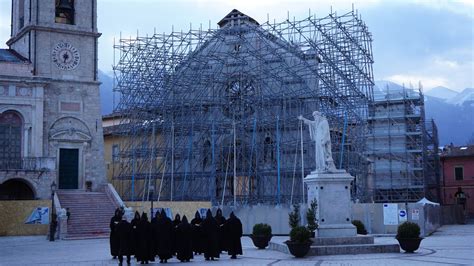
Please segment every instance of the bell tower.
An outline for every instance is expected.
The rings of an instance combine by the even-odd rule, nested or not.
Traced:
[[[100,83],[97,77],[97,44],[100,34],[97,29],[97,0],[12,0],[12,19],[11,38],[6,42],[9,47],[31,62],[33,79],[49,84],[44,88],[43,137],[43,155],[56,158],[56,162],[58,173],[56,182],[60,189],[84,189],[92,184],[92,189],[97,189],[106,182],[103,155],[103,138],[100,109],[99,88]]]
[[[96,0],[85,1],[71,0],[54,0],[49,1],[33,0],[12,0],[12,20],[11,37],[7,45],[32,62],[35,76],[65,79],[97,80],[97,40],[100,36],[97,30],[96,12]]]

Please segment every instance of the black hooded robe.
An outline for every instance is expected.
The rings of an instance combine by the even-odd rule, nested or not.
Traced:
[[[136,246],[135,255],[137,261],[146,263],[152,259],[151,244],[151,237],[152,239],[151,230],[151,226],[147,216],[146,213],[143,213],[141,218],[137,226],[138,240],[138,245]]]
[[[226,233],[225,230],[224,225],[226,221],[225,217],[222,214],[222,210],[219,208],[216,213],[215,219],[219,227],[218,233],[219,243],[219,248],[220,252],[225,251],[227,251],[227,240],[225,237]]]
[[[120,214],[120,210],[117,208],[113,217],[111,218],[110,223],[110,239],[109,237],[110,249],[111,255],[114,257],[118,256],[119,246],[119,240],[116,227],[119,223],[121,219]]]
[[[224,227],[225,227],[225,231],[226,233],[225,238],[227,239],[227,243],[228,253],[230,255],[234,258],[238,255],[243,255],[241,242],[242,232],[242,224],[240,220],[235,216],[233,212],[232,212]]]
[[[171,244],[173,231],[173,225],[171,219],[167,217],[163,209],[160,216],[160,218],[158,221],[158,236],[159,234],[158,243],[158,255],[160,259],[161,260],[165,260],[165,261],[171,258],[173,253],[173,248]]]
[[[158,229],[158,224],[160,216],[160,214],[158,211],[155,215],[155,216],[151,221],[151,231],[152,236],[151,243],[151,250],[153,258],[157,256],[158,254],[158,242],[159,238]]]
[[[135,215],[131,222],[132,234],[132,247],[131,254],[134,255],[136,254],[136,247],[138,246],[139,240],[137,228],[138,224],[140,221],[140,215],[137,210],[135,213]]]
[[[203,245],[204,243],[204,236],[203,236],[201,224],[203,220],[202,220],[200,215],[198,211],[196,211],[195,216],[196,217],[191,220],[192,230],[193,228],[192,237],[193,250],[196,254],[200,254],[203,253],[204,249]]]
[[[172,228],[173,226],[171,241],[173,242],[171,242],[173,254],[175,255],[177,251],[176,243],[175,241],[176,239],[175,234],[176,236],[176,231],[177,227],[181,222],[181,218],[179,214],[177,214],[176,213],[175,218],[172,222]]]
[[[207,260],[215,258],[219,258],[220,254],[219,245],[219,240],[218,233],[219,227],[210,210],[208,210],[206,216],[206,217],[202,223],[202,228],[204,236],[204,255]]]
[[[129,222],[125,220],[121,220],[117,226],[117,232],[119,240],[119,248],[118,252],[119,260],[121,263],[123,259],[123,255],[127,257],[127,261],[129,264],[133,248],[132,227],[130,223]]]
[[[193,258],[192,241],[192,228],[191,224],[189,224],[187,219],[184,215],[181,223],[177,226],[176,231],[176,245],[177,257],[181,262],[188,261]]]

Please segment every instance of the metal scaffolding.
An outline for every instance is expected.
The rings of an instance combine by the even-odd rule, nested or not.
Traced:
[[[371,34],[355,10],[342,15],[332,13],[322,19],[311,15],[303,20],[289,19],[279,23],[268,21],[262,24],[234,9],[218,23],[219,29],[190,29],[186,32],[175,32],[120,40],[115,47],[119,59],[115,66],[115,90],[121,98],[114,112],[120,116],[120,122],[114,131],[120,146],[113,167],[113,179],[119,193],[126,200],[146,200],[150,197],[160,200],[210,200],[214,204],[246,204],[267,203],[274,204],[300,202],[305,198],[302,178],[314,169],[314,146],[308,131],[296,117],[301,114],[310,118],[313,111],[319,110],[328,118],[331,128],[333,155],[337,167],[346,169],[357,178],[354,188],[355,196],[362,194],[367,168],[364,137],[367,133],[368,106],[373,99],[373,84]]]
[[[411,88],[395,89],[387,86],[385,92],[376,94],[374,102],[370,107],[369,126],[371,131],[368,136],[369,151],[369,157],[373,163],[373,176],[370,181],[368,192],[372,192],[372,202],[415,202],[426,196],[433,201],[439,201],[439,193],[437,189],[439,182],[439,162],[437,129],[434,121],[425,121],[424,98],[421,86],[418,90]]]

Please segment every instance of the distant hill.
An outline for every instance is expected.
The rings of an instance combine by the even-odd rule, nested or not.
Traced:
[[[101,111],[102,115],[103,115],[112,113],[114,105],[114,99],[113,94],[114,96],[113,87],[113,78],[105,73],[99,70],[98,76],[101,83],[100,88]],[[116,98],[115,101],[118,102],[118,98]]]
[[[457,105],[474,104],[474,88],[466,88],[461,92],[456,94],[456,95],[446,101],[449,103]]]
[[[432,97],[440,98],[441,99],[448,100],[454,97],[459,93],[455,91],[445,87],[439,86],[434,88],[433,88],[425,93],[425,95]]]

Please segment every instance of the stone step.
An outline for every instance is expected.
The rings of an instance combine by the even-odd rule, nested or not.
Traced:
[[[381,253],[400,253],[400,248],[398,244],[344,244],[342,245],[335,245],[315,246],[311,246],[310,250],[307,255],[310,256],[334,255],[353,254],[358,254]],[[279,251],[285,253],[290,254],[287,246],[285,243],[277,242],[272,240],[269,244],[269,249]]]
[[[110,230],[109,226],[110,220],[114,213],[116,208],[115,204],[111,200],[105,193],[95,192],[60,191],[58,195],[60,202],[62,208],[68,208],[71,214],[68,224],[68,234],[66,239],[82,239],[108,237]]]
[[[320,237],[312,238],[312,246],[320,246],[339,245],[343,245],[364,244],[374,244],[374,238],[373,236],[363,235],[356,235],[358,236],[348,237]]]
[[[109,231],[107,230],[74,230],[72,231],[68,231],[68,235],[72,235],[89,234],[110,234],[110,229]]]
[[[65,239],[66,240],[81,240],[90,239],[105,238],[109,238],[109,234],[108,233],[106,234],[68,234],[67,238],[66,236]]]
[[[72,229],[69,231],[68,229],[68,233],[72,234],[77,233],[87,233],[85,232],[93,233],[100,232],[107,233],[111,231],[107,228],[91,228],[89,229]]]
[[[352,244],[350,245],[339,245],[317,246],[311,246],[310,250],[308,254],[312,256],[331,255],[354,254],[382,253],[400,253],[400,248],[398,244]]]

